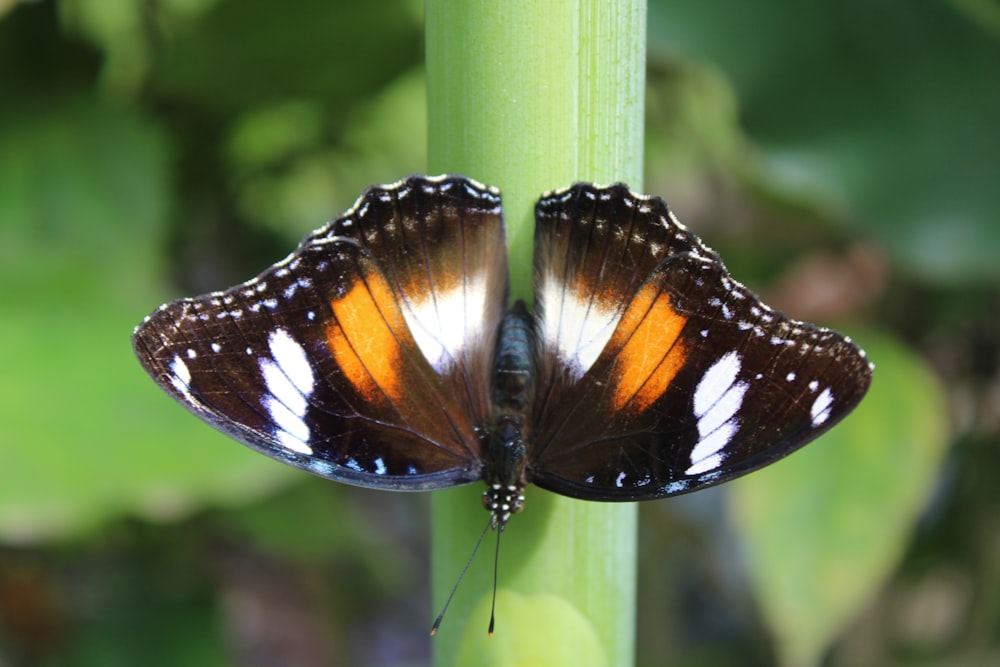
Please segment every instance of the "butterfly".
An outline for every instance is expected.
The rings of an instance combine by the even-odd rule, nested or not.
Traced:
[[[677,495],[721,483],[783,458],[834,425],[857,405],[869,387],[873,365],[847,336],[783,316],[730,276],[719,256],[676,220],[663,199],[634,194],[622,183],[604,187],[581,183],[543,195],[536,205],[533,312],[520,302],[508,308],[508,263],[500,191],[461,176],[410,177],[393,185],[370,187],[345,214],[306,237],[292,254],[252,279],[227,290],[166,303],[144,319],[132,334],[135,354],[152,379],[182,405],[216,429],[277,460],[339,482],[390,490],[432,490],[485,481],[484,504],[496,529],[524,507],[524,489],[529,483],[565,496],[595,501],[638,501]]]

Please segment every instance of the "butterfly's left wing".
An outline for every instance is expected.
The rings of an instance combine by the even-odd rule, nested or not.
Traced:
[[[529,466],[530,482],[558,493],[593,500],[642,500],[686,492],[731,479],[789,454],[835,424],[859,402],[870,384],[871,366],[857,345],[836,332],[788,319],[764,305],[756,295],[730,278],[719,256],[674,219],[662,199],[635,196],[622,185],[603,188],[582,184],[542,197],[536,209],[536,311],[541,360],[535,414],[536,433]]]
[[[172,302],[156,310],[137,327],[132,340],[141,365],[166,392],[208,424],[262,453],[321,476],[356,485],[405,490],[440,488],[479,481],[482,467],[480,429],[489,408],[488,386],[497,330],[506,305],[507,265],[499,192],[462,177],[413,177],[390,186],[370,188],[347,213],[307,237],[293,254],[251,280],[224,291]]]

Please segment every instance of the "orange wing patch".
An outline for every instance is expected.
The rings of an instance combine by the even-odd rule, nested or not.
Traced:
[[[668,296],[658,290],[654,283],[646,283],[632,300],[610,342],[610,347],[619,349],[614,376],[618,382],[613,388],[614,406],[618,411],[628,406],[630,412],[642,412],[663,394],[688,357],[688,350],[679,337],[687,319],[673,309]]]
[[[346,292],[331,299],[331,307],[335,317],[326,328],[327,345],[334,359],[348,380],[366,401],[375,404],[398,400],[402,393],[400,369],[403,365],[397,332],[408,332],[406,324],[389,287],[380,274],[372,273],[366,276],[367,281],[357,280]]]

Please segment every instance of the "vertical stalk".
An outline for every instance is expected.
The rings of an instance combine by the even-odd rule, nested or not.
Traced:
[[[502,189],[508,233],[513,297],[531,301],[531,252],[534,204],[541,193],[580,180],[600,182],[624,181],[641,190],[646,1],[640,0],[426,0],[426,20],[430,173],[461,173]],[[486,638],[493,558],[480,556],[471,568],[434,643],[436,665],[505,664],[538,660],[530,664],[631,665],[634,653],[636,509],[633,504],[589,503],[571,500],[529,487],[525,511],[513,518],[504,533],[500,562],[496,636]],[[475,540],[489,516],[480,505],[481,487],[436,493],[432,503],[434,605],[441,607]]]

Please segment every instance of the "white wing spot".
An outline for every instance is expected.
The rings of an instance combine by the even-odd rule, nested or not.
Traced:
[[[733,385],[741,368],[741,360],[737,352],[731,351],[721,357],[708,369],[699,382],[694,394],[694,413],[699,418],[705,415]]]
[[[698,420],[699,441],[690,454],[691,465],[684,473],[688,475],[700,474],[714,469],[721,465],[725,456],[724,449],[735,435],[739,427],[738,414],[749,386],[746,382],[735,382],[742,367],[738,352],[732,351],[719,358],[702,377],[695,391],[694,400],[694,413]]]
[[[723,453],[716,453],[702,459],[697,463],[689,467],[685,472],[686,475],[695,475],[707,472],[716,469],[722,464],[723,458]]]
[[[488,308],[485,300],[488,293],[485,283],[486,270],[469,276],[466,286],[446,292],[438,291],[436,300],[428,297],[423,300],[415,300],[412,295],[407,295],[403,313],[408,326],[423,355],[437,372],[443,374],[449,369],[469,341],[479,341],[484,333],[475,328],[480,320],[476,318]]]
[[[282,403],[272,395],[264,396],[263,404],[278,428],[273,432],[280,444],[287,449],[308,455],[312,454],[313,450],[307,443],[310,436],[310,431],[307,424],[303,421],[303,416],[296,413]]]
[[[269,335],[269,348],[274,359],[280,369],[301,393],[304,397],[308,397],[312,392],[314,387],[314,378],[313,369],[303,347],[283,329],[278,329]]]
[[[830,416],[833,400],[833,395],[830,389],[826,388],[815,400],[811,407],[811,418],[813,427],[818,427],[824,423]]]
[[[310,430],[304,419],[308,406],[308,399],[314,389],[314,375],[304,349],[283,329],[278,329],[270,334],[268,344],[273,359],[266,358],[260,359],[260,367],[269,394],[263,398],[262,403],[279,429],[275,434],[282,445],[289,449],[305,454],[313,454],[309,446]]]
[[[191,375],[189,369],[179,355],[175,355],[173,360],[170,365],[173,375],[170,379],[172,385],[183,395],[190,401],[194,400],[190,392]]]
[[[557,351],[559,358],[569,367],[574,379],[579,379],[595,362],[612,336],[622,314],[619,304],[607,304],[581,297],[570,291],[561,276],[554,276],[547,272],[544,277],[538,293],[545,319],[540,324],[546,347]]]

